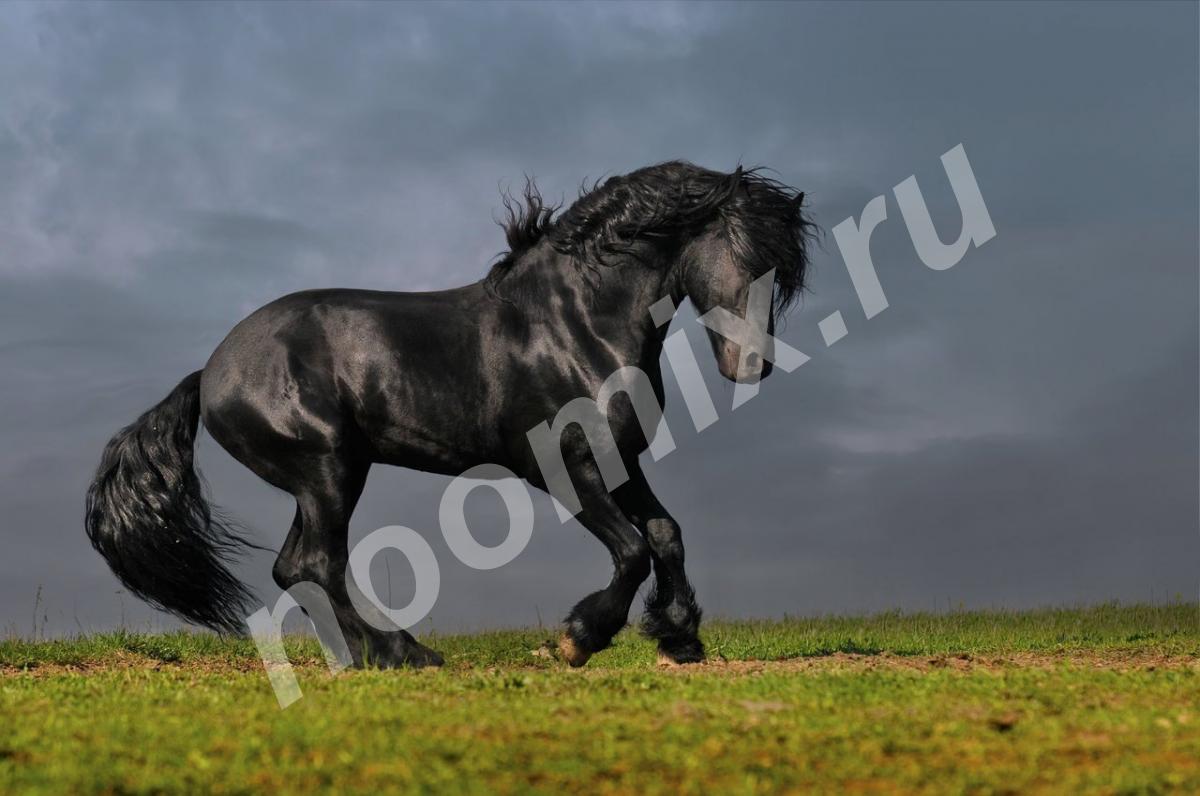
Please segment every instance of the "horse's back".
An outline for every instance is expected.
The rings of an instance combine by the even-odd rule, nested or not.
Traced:
[[[236,457],[252,438],[307,450],[335,450],[354,444],[376,460],[435,471],[450,471],[476,458],[474,450],[491,444],[478,423],[471,423],[487,391],[481,373],[482,349],[479,313],[485,304],[474,287],[434,293],[404,293],[338,289],[297,292],[268,303],[238,324],[215,350],[204,370],[201,393],[202,416],[213,437]]]

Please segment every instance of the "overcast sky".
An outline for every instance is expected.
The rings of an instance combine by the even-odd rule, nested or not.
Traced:
[[[534,174],[548,196],[573,198],[580,181],[678,157],[721,170],[760,163],[805,192],[826,231],[884,193],[889,210],[871,245],[890,308],[866,321],[831,233],[816,258],[811,290],[781,336],[813,357],[793,374],[778,373],[735,415],[694,316],[681,313],[720,411],[719,422],[697,435],[674,387],[667,417],[679,449],[648,468],[653,485],[683,526],[691,573],[707,615],[749,616],[1196,597],[1200,570],[1198,515],[1198,32],[1196,4],[932,5],[420,5],[6,4],[0,11],[0,629],[30,633],[38,589],[48,633],[171,622],[122,593],[82,531],[83,494],[104,442],[202,363],[236,321],[281,293],[324,285],[423,291],[474,282],[501,248],[498,188]],[[385,524],[408,524],[428,537],[441,563],[442,593],[429,621],[439,631],[554,621],[611,573],[606,551],[577,524],[561,525],[542,496],[531,546],[508,567],[479,573],[454,560],[436,524],[443,478],[378,466],[351,526],[356,539]],[[944,240],[958,235],[959,216],[938,156],[963,143],[998,234],[947,272],[932,272],[917,259],[890,190],[915,173]],[[270,546],[280,545],[294,510],[290,498],[259,481],[204,436],[199,458],[216,500]],[[498,500],[481,490],[468,503],[481,542],[496,543],[505,527]],[[269,555],[248,560],[240,573],[273,602]],[[826,349],[815,324],[840,308],[850,335]],[[403,605],[413,587],[400,557],[388,559],[393,603]]]

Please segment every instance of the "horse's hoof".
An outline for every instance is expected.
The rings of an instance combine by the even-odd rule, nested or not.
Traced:
[[[689,664],[702,663],[705,658],[703,645],[697,640],[693,642],[681,645],[668,651],[660,648],[658,652],[657,665],[662,667],[675,668]]]
[[[678,660],[672,657],[668,654],[660,651],[657,656],[657,666],[670,669],[676,669],[695,664],[703,663],[703,659],[696,659]]]
[[[440,667],[444,665],[444,659],[441,654],[429,648],[419,644],[417,649],[410,652],[405,663],[414,668]]]
[[[558,650],[561,658],[567,662],[571,667],[576,668],[581,667],[586,664],[591,656],[591,654],[581,649],[569,635],[564,634],[558,642]]]
[[[402,644],[392,645],[374,655],[370,655],[362,662],[357,664],[358,668],[395,669],[408,668],[418,669],[444,666],[444,660],[441,654],[415,641]]]

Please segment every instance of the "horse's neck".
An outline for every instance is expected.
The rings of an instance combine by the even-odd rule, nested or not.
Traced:
[[[657,362],[666,328],[655,323],[649,308],[662,298],[672,296],[668,268],[649,262],[637,262],[629,258],[615,259],[608,264],[574,262],[567,256],[539,247],[539,251],[515,264],[513,272],[500,283],[499,294],[513,293],[530,314],[544,321],[562,323],[562,314],[569,313],[585,321],[584,326],[596,336],[622,365],[651,366]]]

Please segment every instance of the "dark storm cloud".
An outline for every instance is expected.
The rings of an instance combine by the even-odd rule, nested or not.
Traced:
[[[667,415],[680,449],[651,467],[653,481],[684,526],[694,577],[710,613],[738,614],[1085,600],[1196,593],[1197,531],[1197,12],[1192,5],[454,5],[7,5],[0,9],[0,337],[4,561],[0,621],[26,631],[39,584],[53,630],[149,618],[152,612],[124,598],[81,534],[82,494],[104,440],[201,364],[234,322],[277,294],[322,284],[424,290],[476,280],[504,242],[493,225],[498,187],[535,173],[548,196],[572,198],[580,181],[678,156],[717,168],[763,163],[806,192],[826,229],[888,193],[888,217],[871,248],[891,307],[866,322],[830,235],[816,267],[812,290],[783,335],[814,358],[793,374],[777,374],[745,408],[729,413],[730,386],[710,379],[722,419],[697,436],[676,394]],[[436,531],[443,478],[378,468],[354,522],[355,536],[397,522],[424,531],[443,564],[443,590],[432,619],[439,628],[556,620],[587,585],[607,580],[607,555],[577,525],[560,526],[542,497],[532,546],[511,565],[485,574],[456,563]],[[944,238],[956,233],[959,216],[937,156],[963,142],[999,234],[948,272],[928,271],[915,256],[889,189],[915,173]],[[291,504],[203,439],[200,457],[219,501],[274,545],[291,519]],[[497,503],[473,495],[469,508],[485,541],[503,531]],[[826,350],[814,325],[836,307],[851,334]],[[271,595],[268,558],[244,566],[245,577]],[[390,560],[395,600],[412,593],[401,559]],[[703,337],[686,311],[680,319],[711,378]]]

